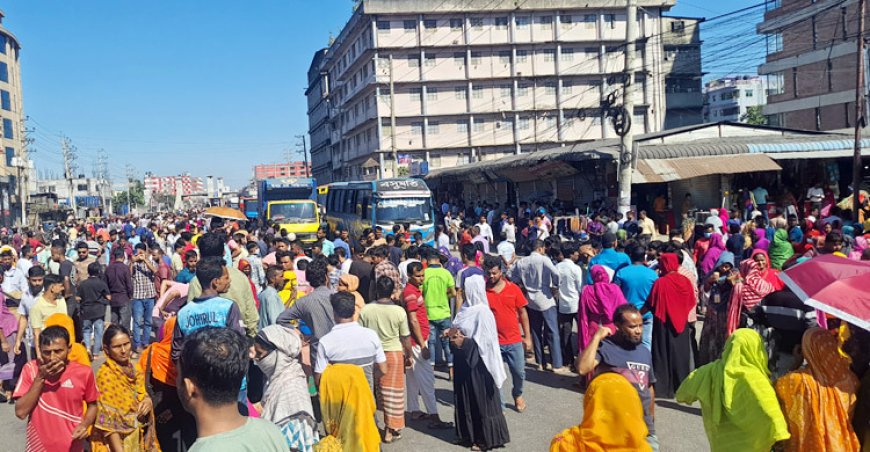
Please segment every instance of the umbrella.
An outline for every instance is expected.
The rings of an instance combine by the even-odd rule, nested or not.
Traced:
[[[853,209],[854,196],[850,195],[849,196],[841,200],[837,205],[840,209],[850,211]],[[859,195],[859,202],[863,202],[869,196],[868,192],[864,190],[860,190]]]
[[[215,217],[234,220],[246,220],[245,214],[239,210],[226,207],[211,207],[206,210],[204,215],[208,217]]]
[[[822,255],[806,261],[786,270],[779,275],[782,281],[806,304],[837,317],[864,329],[870,331],[870,262],[852,260],[834,255]]]

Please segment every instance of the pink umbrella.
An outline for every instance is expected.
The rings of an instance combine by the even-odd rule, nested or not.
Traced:
[[[870,330],[870,262],[856,261],[833,255],[822,255],[803,262],[781,273],[780,278],[804,303],[830,314],[866,330]]]

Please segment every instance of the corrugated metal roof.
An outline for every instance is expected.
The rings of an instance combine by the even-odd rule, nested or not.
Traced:
[[[640,159],[633,175],[633,183],[661,183],[715,174],[732,174],[765,171],[778,171],[782,168],[767,155],[759,154],[694,157],[667,159]]]
[[[818,137],[810,140],[796,140],[784,143],[759,143],[749,145],[749,153],[801,152],[806,151],[822,151],[852,149],[854,148],[854,140],[849,139],[831,140],[818,139]],[[870,147],[870,139],[861,139],[861,149]]]

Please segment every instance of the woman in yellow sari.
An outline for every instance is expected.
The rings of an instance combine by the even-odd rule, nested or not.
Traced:
[[[330,364],[322,375],[320,383],[320,402],[323,422],[327,434],[314,449],[319,452],[365,452],[378,451],[380,447],[380,434],[374,419],[376,408],[374,397],[362,368],[352,364]]]
[[[88,351],[81,343],[77,342],[74,329],[74,321],[70,316],[61,313],[57,313],[48,317],[45,322],[45,328],[52,326],[61,326],[69,333],[71,345],[68,361],[79,363],[91,368],[91,359]]]
[[[96,373],[96,381],[100,394],[98,401],[98,412],[91,438],[91,445],[94,452],[160,451],[156,438],[152,402],[146,393],[144,375],[136,369],[131,359],[132,346],[130,333],[125,327],[113,324],[106,329],[103,338],[103,346],[108,358]]]
[[[636,389],[624,376],[614,373],[603,373],[592,380],[585,394],[583,402],[583,419],[580,425],[565,430],[553,438],[550,447],[550,452],[584,452],[588,451],[607,452],[651,451],[646,439],[648,432],[643,415],[643,407]]]
[[[783,444],[786,451],[812,451],[835,450],[844,452],[859,451],[861,446],[850,422],[859,384],[857,377],[850,370],[848,360],[838,352],[838,340],[836,334],[819,328],[811,328],[804,333],[801,346],[801,353],[807,364],[806,368],[786,374],[776,382],[775,388],[792,437]]]

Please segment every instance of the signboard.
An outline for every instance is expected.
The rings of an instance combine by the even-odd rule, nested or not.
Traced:
[[[377,191],[415,191],[428,190],[427,185],[421,179],[394,179],[380,180],[376,181],[376,185]]]
[[[425,161],[421,162],[412,162],[410,166],[410,174],[413,176],[423,176],[429,174],[429,163]]]
[[[264,181],[267,183],[268,188],[280,189],[281,188],[305,188],[313,186],[313,182],[311,178],[282,178],[280,179],[268,179]]]

